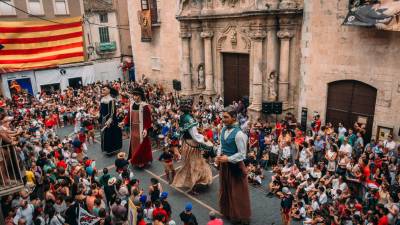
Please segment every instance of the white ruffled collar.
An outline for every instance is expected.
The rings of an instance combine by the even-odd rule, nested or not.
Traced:
[[[101,103],[105,103],[106,104],[110,102],[112,99],[113,101],[113,97],[110,95],[108,95],[106,96],[101,99]]]

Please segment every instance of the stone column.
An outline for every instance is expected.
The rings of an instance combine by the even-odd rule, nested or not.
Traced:
[[[205,61],[204,59],[205,65],[205,80],[206,88],[203,94],[208,95],[213,95],[215,94],[214,85],[213,62],[212,51],[212,42],[213,32],[211,31],[205,31],[201,33],[201,36],[204,40],[204,53]]]
[[[181,79],[182,85],[182,94],[185,95],[190,95],[192,91],[192,75],[191,71],[190,54],[190,43],[191,33],[187,32],[188,31],[184,31],[180,33],[180,36],[182,40],[182,59],[181,63],[182,73]]]
[[[277,88],[276,83],[278,72],[279,55],[279,51],[278,38],[276,34],[278,29],[276,27],[277,21],[275,17],[269,17],[267,21],[268,23],[267,31],[266,46],[266,71],[264,75],[265,79],[263,83],[263,89],[264,97],[263,95],[264,100],[272,101],[276,101],[277,93]]]
[[[289,78],[290,46],[290,40],[293,36],[293,33],[287,30],[280,30],[282,31],[278,31],[277,35],[280,40],[281,40],[280,53],[280,58],[279,79],[279,92],[278,96],[280,102],[282,100],[284,109],[287,108],[288,104],[289,90]]]
[[[250,67],[253,71],[252,94],[252,100],[251,104],[249,108],[251,110],[259,113],[262,109],[263,88],[263,41],[266,36],[266,32],[262,30],[255,30],[250,33],[250,38],[252,39],[253,53],[253,63]]]

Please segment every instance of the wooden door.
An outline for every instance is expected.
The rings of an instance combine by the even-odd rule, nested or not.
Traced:
[[[353,80],[344,80],[330,83],[328,86],[328,91],[327,108],[326,121],[332,123],[336,128],[340,121],[347,128],[354,128],[354,123],[360,120],[366,120],[366,133],[364,137],[366,141],[369,141],[371,137],[375,108],[377,90],[373,87],[361,82]]]
[[[229,105],[234,101],[242,100],[244,96],[249,96],[249,54],[243,54],[223,53],[223,69],[224,91],[224,101],[225,105]]]

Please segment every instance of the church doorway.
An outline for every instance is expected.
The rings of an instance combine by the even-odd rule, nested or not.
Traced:
[[[223,70],[224,92],[224,104],[227,105],[231,104],[232,102],[248,98],[249,94],[249,55],[247,54],[227,53],[223,53]]]
[[[328,91],[327,106],[326,121],[331,122],[334,127],[336,127],[340,121],[347,128],[354,128],[356,122],[358,126],[365,125],[365,130],[364,141],[368,141],[371,139],[377,93],[377,89],[367,84],[354,80],[343,80],[337,81],[328,84]]]

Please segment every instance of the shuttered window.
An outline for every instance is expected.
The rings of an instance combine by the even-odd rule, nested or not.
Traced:
[[[141,2],[142,11],[143,10],[148,10],[149,9],[149,5],[148,0],[140,0]]]
[[[100,41],[102,43],[106,43],[110,42],[109,33],[108,27],[99,27],[99,31]]]

